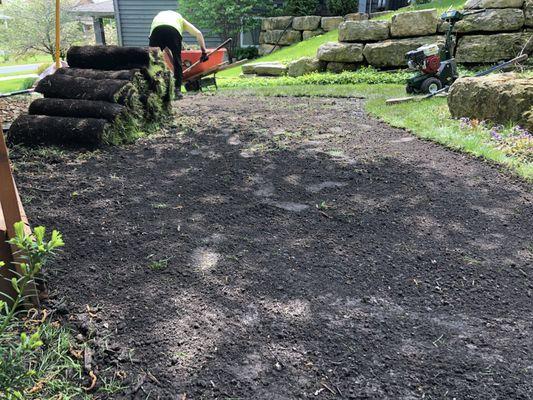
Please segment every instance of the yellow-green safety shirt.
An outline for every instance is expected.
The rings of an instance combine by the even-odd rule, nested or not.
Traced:
[[[151,27],[150,35],[154,30],[154,29],[160,26],[170,26],[175,28],[181,34],[183,34],[183,23],[184,19],[180,13],[173,11],[170,10],[166,11],[159,12],[153,20]]]

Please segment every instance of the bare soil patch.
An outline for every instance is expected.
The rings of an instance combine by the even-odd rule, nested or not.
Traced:
[[[31,222],[61,229],[67,245],[58,263],[48,272],[54,302],[64,299],[70,312],[84,313],[89,304],[98,326],[109,331],[109,352],[98,355],[99,374],[109,368],[126,372],[130,389],[108,398],[163,399],[355,399],[482,398],[529,399],[533,397],[533,325],[532,306],[533,284],[533,210],[531,186],[511,178],[490,165],[418,139],[368,117],[357,99],[271,98],[198,95],[177,103],[178,123],[169,132],[127,147],[106,149],[94,154],[67,153],[17,161],[17,179]]]

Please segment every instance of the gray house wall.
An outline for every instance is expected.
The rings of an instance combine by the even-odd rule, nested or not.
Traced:
[[[179,12],[178,7],[178,2],[175,0],[113,0],[114,4],[118,35],[120,45],[127,46],[147,46],[151,23],[157,13],[164,10],[175,10]],[[222,41],[216,36],[204,31],[207,47],[215,47]],[[189,44],[196,44],[196,40],[188,34],[184,34],[184,41]],[[184,15],[185,19],[188,16]]]

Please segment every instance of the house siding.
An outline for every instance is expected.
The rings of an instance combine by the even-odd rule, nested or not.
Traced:
[[[152,21],[156,14],[160,11],[179,8],[176,0],[153,0],[149,1],[143,0],[114,0],[115,11],[119,41],[122,46],[147,46]],[[204,31],[205,38],[207,47],[215,47],[220,43],[220,39],[216,36]],[[196,39],[185,33],[184,38],[185,43],[196,44]]]

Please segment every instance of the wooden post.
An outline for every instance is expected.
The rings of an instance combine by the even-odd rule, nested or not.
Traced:
[[[0,183],[0,204],[6,228],[8,238],[15,238],[14,224],[21,221],[24,222],[26,234],[32,233],[23,209],[17,188],[12,175],[8,152],[4,136],[2,131],[0,131]],[[34,306],[39,306],[39,298],[35,283],[33,281],[29,286],[26,295],[28,295],[31,302]],[[19,264],[23,261],[18,253],[18,250],[12,246],[11,250],[12,257],[15,269],[20,275],[22,273]]]
[[[56,45],[55,52],[55,60],[56,68],[59,69],[61,65],[60,62],[60,0],[56,0],[55,5],[55,47]]]

